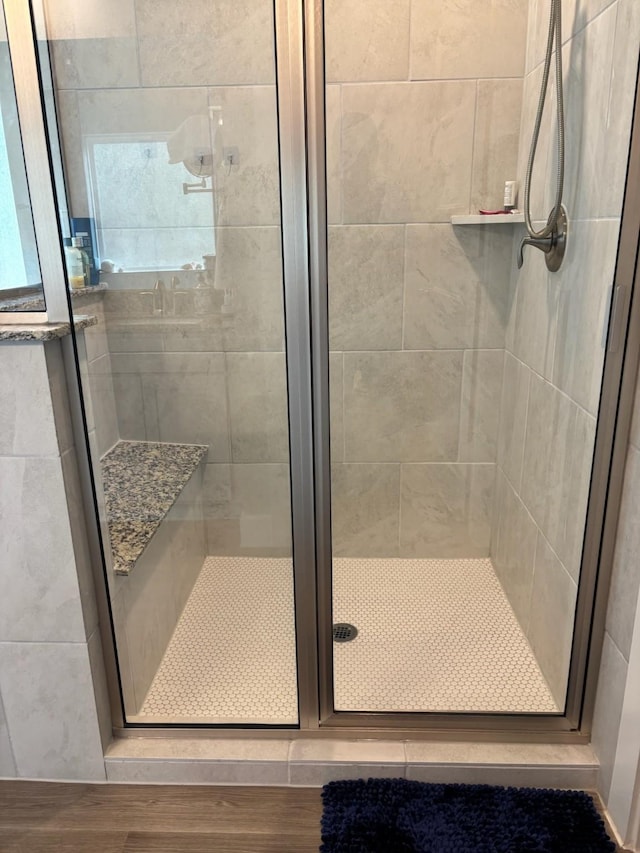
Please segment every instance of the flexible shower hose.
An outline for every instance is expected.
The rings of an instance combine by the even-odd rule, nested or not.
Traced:
[[[526,173],[524,197],[524,212],[526,228],[530,236],[536,238],[549,237],[556,229],[558,218],[561,211],[564,181],[565,137],[563,91],[562,54],[561,0],[551,0],[550,18],[543,77],[534,128]],[[555,39],[556,73],[557,128],[558,161],[556,195],[554,206],[550,214],[546,226],[537,232],[532,225],[530,205],[530,191],[535,158],[543,115],[549,77],[554,48]]]

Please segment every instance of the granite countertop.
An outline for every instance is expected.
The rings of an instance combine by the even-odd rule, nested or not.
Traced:
[[[0,318],[3,312],[43,312],[46,310],[45,303],[43,296],[34,295],[3,299],[0,295]],[[101,282],[97,285],[88,286],[74,289],[70,291],[72,301],[79,297],[92,296],[98,293],[104,293],[108,288],[107,282]]]
[[[71,331],[71,324],[67,322],[53,323],[38,323],[2,324],[0,315],[0,341],[48,341],[67,336]],[[98,324],[97,316],[84,315],[77,315],[74,319],[74,327],[76,331]]]
[[[208,446],[163,443],[120,441],[102,458],[102,469],[107,521],[110,534],[115,574],[128,575],[179,495],[208,451]]]
[[[6,299],[0,297],[0,309],[4,312],[41,312],[45,311],[45,302],[42,296],[37,295],[33,296],[25,296]]]
[[[71,298],[72,299],[85,296],[91,296],[97,293],[102,293],[108,290],[108,284],[105,282],[100,282],[97,284],[70,290]]]

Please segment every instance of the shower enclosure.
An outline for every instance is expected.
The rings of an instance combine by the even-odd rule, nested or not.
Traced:
[[[91,466],[86,490],[98,520],[105,639],[112,658],[113,706],[120,728],[149,726],[470,728],[567,733],[580,728],[606,492],[618,376],[604,382],[608,352],[619,353],[630,300],[615,275],[636,82],[640,16],[635,0],[562,4],[566,137],[565,201],[571,225],[562,269],[549,273],[543,254],[527,249],[522,270],[515,263],[524,228],[522,214],[478,215],[502,208],[504,181],[524,179],[542,74],[550,0],[465,0],[461,2],[321,0],[200,0],[184,5],[158,0],[109,0],[78,11],[60,0],[33,9],[47,115],[63,234],[82,234],[94,258],[94,280],[68,300],[74,314],[96,318],[75,340]],[[552,69],[531,193],[534,224],[543,225],[555,195],[556,157]]]

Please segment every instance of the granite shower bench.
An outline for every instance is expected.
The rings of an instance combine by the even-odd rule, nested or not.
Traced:
[[[120,441],[100,460],[105,507],[104,516],[111,546],[112,563],[110,577],[113,619],[118,643],[122,683],[128,717],[137,713],[152,682],[206,556],[205,529],[202,502],[202,487],[207,446],[133,441]]]

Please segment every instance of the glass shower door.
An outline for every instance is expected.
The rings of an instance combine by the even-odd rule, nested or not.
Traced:
[[[523,179],[540,85],[546,22],[533,3],[429,3],[408,0],[397,4],[324,3],[331,485],[331,594],[333,641],[329,667],[333,712],[512,714],[563,714],[565,706],[611,291],[615,265],[638,47],[629,48],[628,74],[613,67],[628,34],[617,28],[614,8],[584,28],[567,19],[567,202],[573,230],[562,270],[549,274],[541,254],[527,249],[523,270],[516,270],[512,253],[523,235],[522,216],[480,217],[479,210],[502,210],[505,180]],[[588,68],[603,51],[616,102],[617,137],[626,141],[611,158],[606,135],[587,126],[602,94],[592,79],[571,74],[571,56],[580,53]],[[556,169],[551,110],[547,109],[532,196],[538,219],[546,219]],[[615,191],[606,200],[589,191],[597,171]]]
[[[88,11],[57,0],[47,0],[45,13],[71,228],[91,257],[87,280],[70,294],[74,315],[94,318],[77,340],[96,493],[106,557],[106,572],[126,721],[141,724],[297,725],[298,715],[290,495],[288,397],[285,357],[279,161],[273,8],[270,0],[243,3],[209,0],[186,4],[140,0],[107,0]]]

